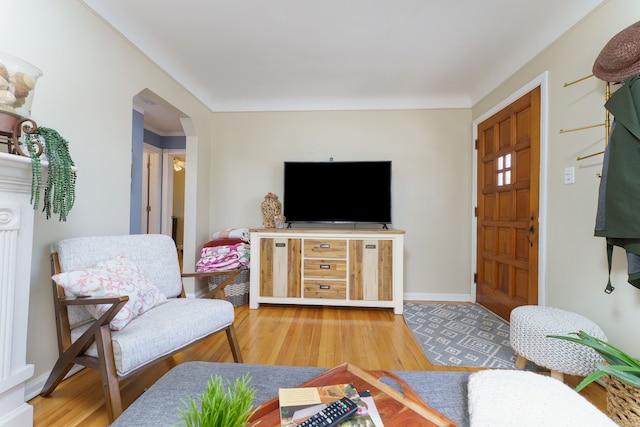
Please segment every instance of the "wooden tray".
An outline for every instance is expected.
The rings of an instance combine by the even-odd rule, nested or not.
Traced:
[[[314,387],[346,383],[352,383],[357,390],[370,390],[385,427],[457,427],[455,423],[424,403],[421,399],[402,379],[387,371],[368,371],[351,364],[345,363],[300,385],[300,387]],[[279,399],[276,397],[262,404],[251,419],[251,426],[270,427],[280,426]],[[384,377],[389,377],[398,383],[403,389],[402,393],[391,386],[380,381]]]

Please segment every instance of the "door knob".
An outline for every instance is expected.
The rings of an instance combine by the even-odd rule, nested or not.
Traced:
[[[531,236],[535,233],[535,229],[533,225],[530,225],[530,226],[526,233],[526,237],[531,247],[532,245],[533,247],[533,241],[531,240]]]

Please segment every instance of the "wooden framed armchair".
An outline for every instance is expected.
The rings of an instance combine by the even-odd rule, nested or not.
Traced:
[[[59,356],[41,392],[40,396],[49,396],[75,364],[100,370],[107,412],[111,423],[123,411],[120,393],[120,382],[154,363],[171,356],[192,344],[220,331],[225,330],[235,362],[243,363],[233,324],[235,307],[225,299],[224,289],[237,275],[238,271],[187,274],[183,276],[228,275],[227,279],[203,298],[185,298],[175,244],[170,237],[163,235],[123,235],[71,238],[54,243],[51,248],[52,274],[64,273],[55,280],[74,282],[59,284],[52,279],[59,352]],[[156,296],[160,295],[152,308],[125,320],[126,326],[113,331],[115,322],[126,310],[132,311],[128,296],[105,297],[100,295],[85,297],[68,296],[69,286],[85,286],[92,280],[91,275],[102,274],[100,268],[112,268],[104,261],[115,262],[118,275],[123,269],[118,260],[126,260],[125,272],[134,271],[152,288]],[[138,295],[130,294],[136,303]],[[93,309],[93,316],[86,308]],[[102,308],[96,314],[96,307]]]

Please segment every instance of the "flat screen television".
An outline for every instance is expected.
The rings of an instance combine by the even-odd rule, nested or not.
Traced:
[[[285,161],[284,166],[284,185],[283,214],[289,223],[305,222],[310,223],[377,223],[386,225],[391,223],[391,161],[295,162]]]

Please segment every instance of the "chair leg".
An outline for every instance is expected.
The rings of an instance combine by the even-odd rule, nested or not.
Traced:
[[[562,372],[554,370],[551,370],[550,372],[550,376],[564,383],[564,375]]]
[[[234,360],[237,363],[243,363],[243,361],[240,349],[239,343],[238,343],[233,323],[226,328],[226,332],[229,343]]]
[[[519,369],[523,369],[525,368],[527,363],[527,359],[520,355],[517,355],[515,366]]]
[[[118,378],[116,370],[115,363],[111,341],[111,333],[109,329],[109,325],[103,325],[96,336],[96,342],[100,361],[102,361],[100,368],[105,404],[110,425],[123,411],[122,405]]]
[[[40,394],[41,396],[46,397],[50,395],[54,391],[57,386],[65,377],[74,365],[75,359],[87,349],[92,343],[94,338],[94,334],[86,332],[65,351],[60,355],[53,368]]]
[[[74,363],[70,362],[71,357],[65,354],[62,354],[54,366],[41,391],[39,396],[46,397],[50,395],[73,367]]]

